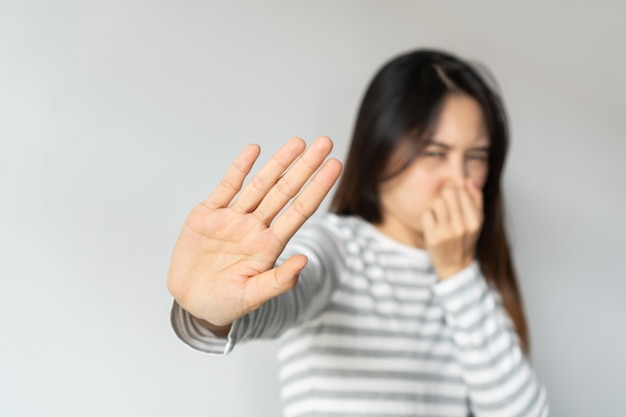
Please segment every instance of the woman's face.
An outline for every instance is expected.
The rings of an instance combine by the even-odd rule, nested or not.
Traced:
[[[422,213],[429,208],[444,186],[449,184],[462,186],[466,179],[471,180],[478,189],[482,190],[488,174],[489,139],[482,110],[478,102],[469,96],[462,94],[450,94],[444,100],[441,113],[432,138],[419,155],[404,171],[381,185],[379,190],[382,213],[382,222],[376,227],[383,233],[405,244],[421,248],[425,247],[423,238],[421,221]]]

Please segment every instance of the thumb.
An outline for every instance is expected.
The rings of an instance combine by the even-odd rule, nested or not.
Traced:
[[[249,279],[246,285],[246,289],[244,303],[246,313],[258,308],[271,299],[294,288],[297,283],[299,275],[302,270],[306,265],[309,260],[303,255],[294,255],[289,258],[279,266]]]
[[[279,292],[276,295],[287,291],[295,287],[300,273],[308,263],[307,256],[299,254],[301,255],[294,255],[289,258],[278,267],[273,270],[267,271],[269,272],[276,271],[274,275],[274,285]]]

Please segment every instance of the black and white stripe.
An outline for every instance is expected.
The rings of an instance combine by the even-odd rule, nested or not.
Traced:
[[[331,417],[468,416],[548,416],[547,396],[521,351],[517,335],[496,291],[488,286],[476,263],[444,281],[437,280],[426,251],[402,245],[381,234],[372,226],[357,218],[327,214],[307,223],[288,245],[279,262],[295,253],[303,253],[310,259],[294,290],[280,296],[236,322],[227,338],[220,339],[195,324],[189,316],[175,304],[172,313],[172,324],[179,338],[195,349],[218,355],[228,353],[236,344],[258,338],[281,337],[281,347],[278,354],[285,416]]]

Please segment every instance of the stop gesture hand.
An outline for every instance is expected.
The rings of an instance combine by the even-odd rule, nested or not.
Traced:
[[[193,209],[186,220],[174,249],[168,276],[168,289],[180,305],[193,316],[217,326],[226,326],[276,296],[294,287],[299,273],[308,261],[304,255],[293,255],[277,268],[275,262],[289,240],[318,207],[340,174],[341,164],[335,159],[326,160],[332,148],[332,141],[326,137],[319,137],[307,150],[303,139],[293,138],[279,149],[251,180],[243,187],[244,182],[260,152],[258,145],[248,145],[236,159],[219,184],[209,197]]]

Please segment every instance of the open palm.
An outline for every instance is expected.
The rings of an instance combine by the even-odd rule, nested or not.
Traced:
[[[168,288],[179,304],[193,316],[218,326],[228,325],[272,298],[292,288],[296,284],[298,275],[307,262],[303,255],[292,256],[277,268],[273,266],[288,241],[318,207],[340,174],[341,164],[334,159],[325,160],[332,148],[332,141],[326,137],[319,137],[307,150],[303,139],[293,138],[280,148],[242,190],[243,183],[260,153],[258,145],[250,145],[239,155],[212,194],[192,210],[183,227],[174,250],[168,276]]]

